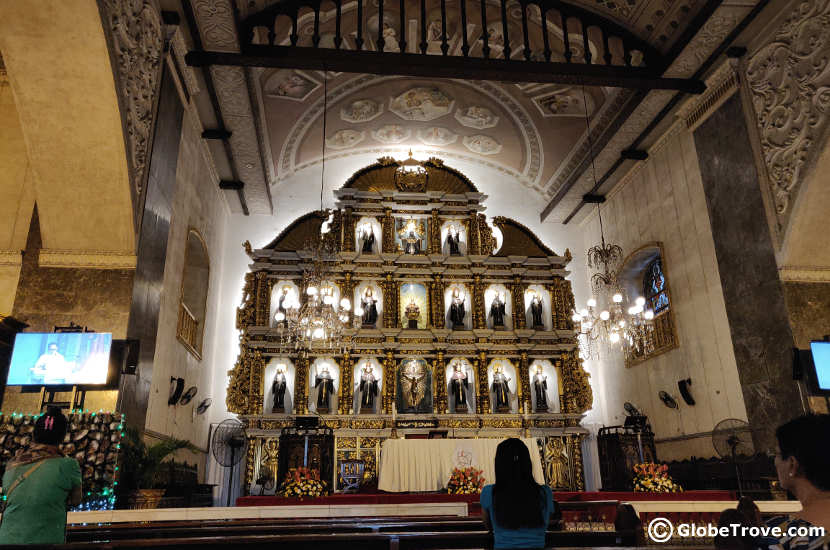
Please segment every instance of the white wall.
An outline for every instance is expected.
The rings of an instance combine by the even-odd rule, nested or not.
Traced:
[[[747,419],[731,341],[709,219],[692,135],[683,128],[679,128],[650,154],[650,158],[611,193],[602,207],[606,241],[621,245],[626,254],[651,241],[663,242],[663,264],[668,283],[679,344],[677,348],[631,368],[625,368],[620,352],[603,353],[591,369],[603,382],[594,385],[595,399],[605,404],[605,413],[599,418],[608,425],[622,424],[624,418],[623,403],[629,400],[648,415],[658,441],[658,459],[665,461],[691,456],[708,457],[714,455],[709,433],[717,422],[726,418]],[[598,218],[593,214],[584,221],[585,249],[598,242],[600,237]],[[686,405],[678,393],[677,380],[692,378],[691,391],[697,403],[693,406]],[[667,409],[657,397],[661,389],[672,394],[679,403],[679,410]],[[660,443],[661,439],[691,436],[695,437]]]

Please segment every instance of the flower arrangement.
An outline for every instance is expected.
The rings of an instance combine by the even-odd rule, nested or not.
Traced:
[[[288,497],[297,497],[301,499],[305,497],[318,497],[322,495],[325,490],[326,482],[320,479],[319,471],[303,467],[297,468],[290,468],[280,488],[280,495]]]
[[[449,494],[463,495],[480,493],[485,483],[484,475],[482,471],[470,466],[463,468],[454,467],[447,485],[447,490]]]
[[[683,490],[681,486],[674,482],[668,474],[668,467],[666,464],[644,463],[634,465],[634,492],[641,492],[670,493],[682,492]]]

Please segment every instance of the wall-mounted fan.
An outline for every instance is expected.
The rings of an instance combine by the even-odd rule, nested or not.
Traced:
[[[642,414],[633,404],[629,402],[625,402],[624,405],[625,412],[630,416],[642,416]]]
[[[204,414],[211,405],[212,403],[212,398],[204,398],[195,409],[195,414],[200,415]]]
[[[661,390],[658,395],[663,404],[669,408],[674,409],[678,409],[678,404],[674,398],[666,392]]]
[[[184,392],[179,401],[179,405],[187,405],[196,395],[198,390],[196,386],[192,386]]]

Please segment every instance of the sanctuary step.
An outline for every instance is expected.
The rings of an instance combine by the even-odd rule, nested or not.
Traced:
[[[317,550],[341,550],[346,547],[358,547],[362,550],[415,550],[488,548],[491,543],[491,535],[485,530],[436,531],[420,530],[411,531],[338,533],[325,532],[284,534],[268,534],[228,535],[203,532],[200,536],[186,537],[181,536],[149,538],[144,536],[155,528],[149,523],[143,532],[135,532],[135,538],[118,540],[108,539],[80,542],[72,542],[61,545],[9,545],[4,548],[30,549],[34,548],[73,549],[100,548],[163,549],[172,548],[227,549],[245,547],[277,547],[281,550],[298,550],[313,547]],[[570,547],[586,548],[631,546],[635,544],[636,537],[634,532],[597,532],[593,533],[549,531],[546,538],[546,546],[555,548]]]

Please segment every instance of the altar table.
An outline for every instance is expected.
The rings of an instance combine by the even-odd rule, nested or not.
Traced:
[[[495,471],[494,460],[497,446],[503,440],[497,439],[387,439],[382,443],[379,471],[378,489],[387,492],[423,492],[438,491],[445,487],[454,467],[472,466],[482,471],[487,484],[495,483]],[[544,476],[537,443],[534,438],[522,438],[530,453],[533,476],[538,483],[544,483]]]

